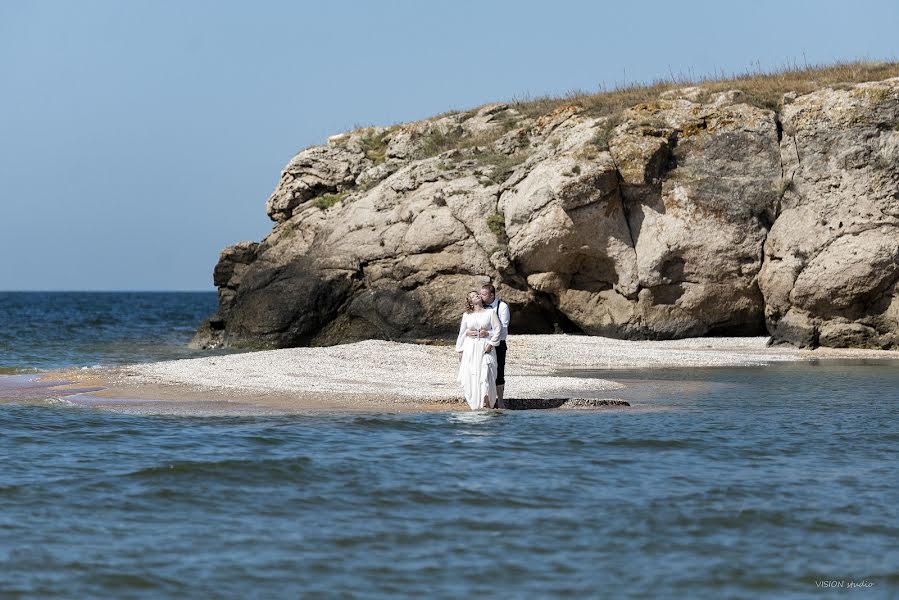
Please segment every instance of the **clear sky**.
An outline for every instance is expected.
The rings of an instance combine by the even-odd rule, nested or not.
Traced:
[[[353,126],[402,122],[494,101],[641,82],[682,74],[696,76],[863,58],[896,60],[899,55],[899,2],[885,1],[625,2],[524,1],[273,1],[239,2],[194,0],[0,0],[0,290],[213,290],[212,271],[221,248],[241,240],[261,240],[272,228],[263,208],[285,165],[297,151]]]

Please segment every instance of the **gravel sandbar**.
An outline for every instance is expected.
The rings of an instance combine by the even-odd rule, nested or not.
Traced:
[[[104,390],[77,396],[83,403],[111,408],[133,407],[138,400],[158,411],[174,403],[189,403],[195,408],[205,403],[230,403],[234,408],[250,406],[282,413],[327,410],[423,411],[468,409],[455,378],[458,366],[454,347],[374,340],[329,347],[271,350],[105,368],[47,373],[43,379],[65,379],[77,387],[96,386]],[[613,398],[624,386],[614,380],[614,371],[622,369],[655,369],[668,368],[764,365],[775,362],[838,358],[899,358],[899,352],[868,350],[801,350],[785,346],[767,347],[767,337],[694,338],[670,341],[630,341],[579,335],[519,335],[508,338],[506,397],[521,398],[581,397],[588,398]],[[566,370],[608,369],[609,379],[571,377]]]

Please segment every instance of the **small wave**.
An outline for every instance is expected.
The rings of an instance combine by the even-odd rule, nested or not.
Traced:
[[[26,487],[22,485],[5,485],[0,487],[0,498],[14,496],[18,495],[25,491],[26,491]]]
[[[32,367],[0,367],[0,376],[9,375],[18,375],[33,374],[40,373],[45,371],[45,369],[36,368]]]
[[[293,481],[300,477],[309,474],[312,461],[309,457],[300,456],[280,459],[256,460],[243,460],[235,459],[209,462],[193,461],[181,461],[149,467],[128,473],[123,476],[132,479],[148,479],[146,480],[177,478],[191,479],[208,477],[225,481],[274,480],[288,478]]]
[[[647,438],[620,438],[612,440],[607,440],[602,444],[609,446],[632,448],[667,449],[676,449],[692,447],[697,443],[691,440],[665,439]]]
[[[282,445],[288,442],[284,439],[275,437],[259,435],[252,435],[247,438],[248,441],[253,442],[257,444],[271,446],[275,446]]]
[[[64,397],[51,397],[43,400],[44,403],[51,406],[59,406],[78,407],[83,406],[75,402]]]
[[[143,575],[135,573],[102,573],[94,574],[93,577],[97,582],[113,589],[121,588],[131,590],[152,590],[160,588],[161,579],[157,574],[149,575]]]
[[[425,431],[431,427],[425,423],[410,419],[404,416],[391,418],[386,416],[368,415],[363,416],[356,416],[351,420],[352,425],[364,428],[379,429],[388,429],[406,431]]]
[[[691,524],[701,530],[715,531],[756,528],[768,526],[776,528],[782,528],[796,524],[795,515],[786,510],[772,510],[753,508],[748,508],[732,512],[713,513],[689,519],[681,517],[684,525]],[[823,521],[816,526],[822,531],[831,531],[829,527],[825,527]]]
[[[397,488],[371,489],[367,482],[359,481],[358,494],[366,496],[368,502],[374,507],[388,507],[400,504],[407,504],[417,506],[430,506],[445,505],[456,501],[442,492],[430,491],[406,487]]]

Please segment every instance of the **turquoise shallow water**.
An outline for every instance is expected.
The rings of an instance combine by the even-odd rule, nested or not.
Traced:
[[[0,559],[5,597],[162,598],[326,597],[331,598],[458,597],[759,598],[817,598],[838,592],[817,587],[816,580],[869,582],[864,598],[891,598],[899,592],[899,492],[894,481],[899,429],[899,365],[875,362],[620,374],[633,384],[634,411],[516,411],[499,414],[327,414],[272,417],[212,417],[138,416],[49,403],[0,405]]]
[[[899,497],[895,474],[899,442],[899,363],[860,362],[793,364],[756,368],[615,372],[614,378],[628,383],[632,409],[603,411],[518,411],[494,413],[248,415],[199,417],[123,414],[26,394],[0,401],[0,598],[461,598],[475,596],[511,598],[819,598],[846,594],[848,588],[819,588],[819,581],[872,584],[852,593],[861,598],[899,597]],[[183,348],[199,321],[214,309],[214,295],[0,295],[0,368],[15,372],[70,366],[126,363],[194,355]],[[0,377],[1,392],[26,377]]]

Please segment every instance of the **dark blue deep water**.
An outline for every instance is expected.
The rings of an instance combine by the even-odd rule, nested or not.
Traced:
[[[758,368],[618,372],[612,377],[627,383],[632,409],[597,411],[507,411],[500,413],[358,414],[222,417],[133,415],[39,399],[0,403],[0,598],[570,598],[899,598],[899,491],[896,473],[899,444],[899,366],[893,361],[795,363]],[[50,343],[43,361],[23,362],[4,331],[3,365],[41,367],[63,363],[64,340]],[[73,364],[117,363],[129,353],[103,350],[103,342],[74,339],[78,352]],[[134,336],[138,348],[166,346],[173,340],[151,326]],[[188,313],[173,309],[174,320],[187,327]],[[142,350],[130,360],[155,359],[156,354]],[[42,342],[27,341],[36,357]],[[196,322],[207,314],[197,303]],[[131,319],[147,316],[134,308]]]
[[[0,292],[0,374],[7,374],[68,367],[104,366],[202,356],[211,353],[188,350],[186,346],[204,318],[212,315],[217,307],[217,293],[210,292]]]

